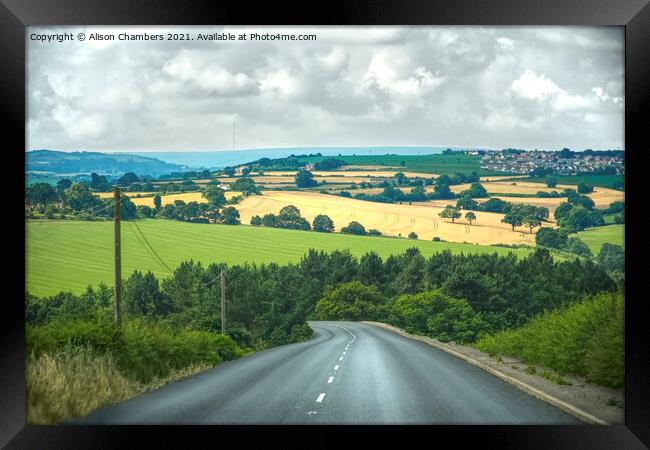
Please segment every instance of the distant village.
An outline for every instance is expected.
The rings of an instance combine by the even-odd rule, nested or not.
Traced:
[[[444,153],[461,153],[481,156],[481,169],[496,172],[524,174],[529,174],[534,171],[544,171],[560,175],[583,174],[589,173],[598,174],[624,175],[624,151],[618,150],[596,151],[591,150],[579,151],[573,151],[566,149],[559,151],[528,151],[517,149],[506,149],[502,150],[448,150]]]

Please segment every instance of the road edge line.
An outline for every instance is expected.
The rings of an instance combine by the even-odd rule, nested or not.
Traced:
[[[379,322],[365,321],[361,322],[379,327],[411,339],[423,342],[431,346],[444,351],[488,372],[504,381],[514,385],[521,390],[545,402],[550,404],[583,421],[591,424],[606,425],[611,425],[610,423],[591,414],[577,407],[557,398],[506,374],[498,370],[484,364],[470,357],[438,343],[431,338],[425,336],[413,335],[397,327]]]

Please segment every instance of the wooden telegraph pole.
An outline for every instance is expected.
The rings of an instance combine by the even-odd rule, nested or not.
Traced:
[[[225,335],[225,286],[223,269],[221,269],[220,277],[221,293],[221,333]]]
[[[114,250],[115,258],[114,262],[115,282],[115,322],[119,324],[121,323],[121,305],[122,293],[121,270],[121,239],[120,226],[121,206],[120,191],[118,187],[114,187]]]

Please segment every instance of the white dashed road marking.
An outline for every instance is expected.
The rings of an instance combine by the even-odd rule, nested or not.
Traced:
[[[336,365],[334,368],[335,371],[337,371],[339,367],[339,365]]]
[[[345,358],[343,356],[339,358],[339,361],[341,361]]]
[[[325,393],[321,393],[318,397],[316,401],[317,403],[321,403],[326,394]]]
[[[332,375],[330,378],[329,376],[328,383],[328,384],[332,383],[334,378]]]

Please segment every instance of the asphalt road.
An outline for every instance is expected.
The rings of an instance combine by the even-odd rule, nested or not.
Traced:
[[[310,322],[315,336],[308,342],[281,346],[222,364],[214,368],[115,405],[99,409],[74,423],[95,424],[443,424],[577,424],[578,420],[476,367],[428,345],[367,324],[351,322]]]

